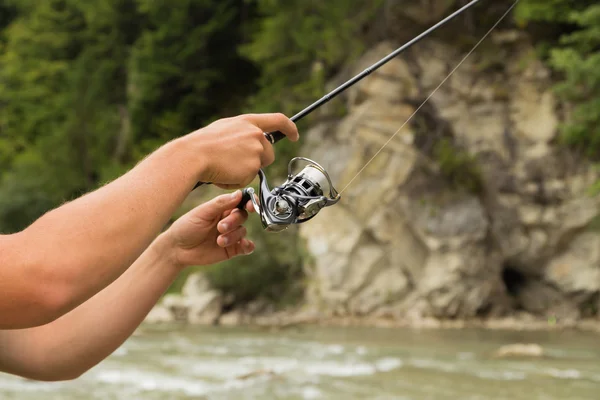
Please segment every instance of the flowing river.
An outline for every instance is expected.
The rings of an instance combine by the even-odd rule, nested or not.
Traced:
[[[75,381],[63,383],[38,383],[0,374],[0,399],[31,399],[58,400],[87,399],[111,400],[250,399],[397,399],[431,400],[459,399],[556,400],[600,399],[600,335],[577,332],[506,332],[475,330],[421,330],[354,328],[304,328],[273,332],[255,329],[166,326],[157,327],[143,326],[137,333],[105,361]],[[544,358],[497,359],[490,356],[500,346],[515,343],[538,343],[547,352]]]

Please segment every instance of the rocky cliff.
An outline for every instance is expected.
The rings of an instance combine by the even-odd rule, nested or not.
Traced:
[[[526,36],[517,31],[497,30],[441,87],[407,124],[403,125],[467,53],[455,44],[428,39],[374,73],[344,95],[348,113],[341,119],[324,118],[303,135],[302,155],[313,159],[329,170],[337,189],[345,188],[342,201],[300,227],[300,235],[311,257],[305,266],[307,281],[305,301],[296,314],[299,318],[368,317],[413,323],[425,320],[465,320],[515,316],[566,321],[600,317],[600,199],[588,193],[591,185],[600,178],[597,168],[558,144],[558,128],[565,109],[552,95],[550,73],[534,56],[534,48]],[[197,277],[187,283],[187,300],[171,296],[165,300],[166,307],[191,321],[238,323],[244,313],[236,309],[221,316],[222,298],[209,288],[194,288],[195,281],[206,283]],[[396,44],[383,42],[365,54],[355,66],[340,77],[339,83],[391,52]],[[197,304],[210,304],[209,311]],[[173,317],[166,313],[157,319]]]
[[[319,123],[307,135],[303,154],[327,167],[339,189],[350,183],[339,205],[323,210],[318,217],[300,229],[313,260],[305,269],[308,276],[307,308],[319,315],[334,316],[368,315],[410,320],[425,318],[460,319],[501,316],[521,312],[541,317],[576,319],[598,315],[600,284],[600,231],[597,226],[600,199],[589,194],[589,187],[600,177],[597,170],[556,143],[562,109],[551,93],[550,73],[532,56],[533,48],[526,37],[515,31],[497,32],[490,37],[490,43],[472,55],[361,173],[361,169],[464,57],[454,46],[429,40],[403,57],[394,60],[350,91],[347,97],[348,115],[340,121]],[[353,72],[359,72],[394,49],[384,42],[365,55]]]

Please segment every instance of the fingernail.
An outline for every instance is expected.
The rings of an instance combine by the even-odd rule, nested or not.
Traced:
[[[251,246],[248,242],[244,242],[243,248],[244,252],[245,255],[249,255],[253,253],[253,249],[252,251]]]
[[[223,246],[227,247],[229,244],[229,238],[225,237],[224,236],[222,240]]]
[[[231,194],[231,198],[233,199],[237,198],[238,194],[240,191],[241,190],[237,190]]]
[[[229,228],[229,224],[227,223],[222,223],[221,226],[223,230],[228,230]]]

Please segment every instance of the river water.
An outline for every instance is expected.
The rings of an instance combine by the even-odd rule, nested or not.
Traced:
[[[210,328],[171,326],[152,327],[144,326],[105,361],[75,381],[63,383],[38,383],[0,374],[0,399],[47,400],[98,399],[104,400],[259,399],[378,399],[451,400],[462,399],[552,400],[600,399],[600,335],[577,332],[509,332],[466,330],[423,330],[354,328],[304,328],[279,332],[232,328]],[[549,356],[541,359],[495,359],[490,356],[499,346],[513,343],[537,343],[544,347]]]

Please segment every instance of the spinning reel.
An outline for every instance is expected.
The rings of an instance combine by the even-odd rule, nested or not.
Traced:
[[[263,227],[270,232],[279,232],[285,230],[292,224],[301,224],[313,218],[321,209],[335,204],[340,200],[340,196],[332,183],[329,175],[325,169],[317,163],[304,157],[295,157],[289,162],[287,180],[281,185],[270,190],[264,171],[259,169],[258,203],[253,188],[244,188],[242,201],[237,208],[243,208],[250,199],[255,209],[260,216]],[[299,161],[304,161],[308,164],[297,174],[293,174],[293,166]],[[329,196],[323,194],[329,191]]]

